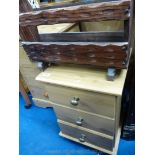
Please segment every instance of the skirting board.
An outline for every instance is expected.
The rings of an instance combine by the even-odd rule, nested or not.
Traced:
[[[68,139],[76,142],[84,145],[92,148],[100,151],[111,155],[117,155],[117,154],[119,143],[121,131],[121,128],[119,128],[116,138],[115,146],[113,150],[114,151],[110,151],[100,147],[98,147],[92,144],[85,142],[83,143],[81,142],[77,139],[67,135],[61,132],[59,134],[60,136]]]

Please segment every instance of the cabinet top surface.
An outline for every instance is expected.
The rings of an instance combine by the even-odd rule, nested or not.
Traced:
[[[44,72],[40,73],[36,78],[36,80],[52,84],[64,86],[74,88],[86,90],[91,91],[108,94],[112,95],[121,96],[122,94],[123,89],[127,71],[126,69],[120,70],[122,71],[118,74],[117,74],[115,79],[113,80],[115,81],[107,81],[106,76],[107,73],[106,70],[101,69],[87,68],[83,67],[63,66],[54,66],[47,68]]]

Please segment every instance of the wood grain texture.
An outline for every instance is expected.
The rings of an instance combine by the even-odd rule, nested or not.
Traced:
[[[108,136],[113,138],[114,134],[115,121],[111,119],[109,119],[102,117],[98,117],[81,111],[77,109],[66,108],[59,106],[53,105],[55,111],[58,119],[74,124],[78,126],[76,123],[76,121],[80,118],[82,118],[83,119],[81,125],[79,126],[86,128],[93,130],[94,130],[103,134],[110,135]]]
[[[47,25],[43,25],[37,26],[39,33],[39,34],[43,34],[47,35],[46,34],[54,33],[58,34],[56,33],[60,33],[60,34],[64,32],[68,32],[72,31],[79,32],[79,25],[74,23],[62,23],[64,24],[60,23],[62,24]]]
[[[95,30],[102,32],[100,31],[109,32],[123,32],[124,30],[124,21],[120,20],[111,20],[107,21],[93,22],[92,21],[90,25],[90,22],[83,22],[81,23],[82,31],[90,32],[95,31],[97,31]]]
[[[59,23],[78,22],[86,21],[88,22],[93,21],[112,20],[124,20],[129,18],[128,10],[130,9],[130,0],[120,0],[116,1],[111,1],[107,2],[95,3],[88,4],[62,8],[50,9],[45,10],[37,11],[26,13],[21,13],[20,16],[20,26],[30,26],[46,25]]]
[[[42,87],[38,86],[37,88],[37,86],[29,85],[29,88],[33,97],[35,98],[42,99],[48,101],[49,100],[49,96],[48,98],[47,93],[43,86]]]
[[[26,41],[40,41],[40,38],[37,27],[35,26],[19,26],[19,31],[21,39],[21,40]]]
[[[107,153],[111,155],[116,155],[118,154],[113,154],[113,151],[110,151],[102,147],[99,147],[95,145],[91,144],[87,142],[83,143],[79,141],[80,140],[76,138],[61,132],[61,130],[59,134],[59,135],[64,138],[68,139],[74,142],[76,142],[88,147],[92,148],[96,150],[98,150],[102,152]]]
[[[50,85],[46,85],[46,88],[45,88],[49,95],[49,100],[60,105],[81,110],[92,113],[102,115],[106,118],[109,119],[114,119],[115,115],[115,104],[116,104],[115,100],[115,96],[108,95],[97,93],[86,91],[70,88],[58,86]],[[77,106],[72,105],[71,102],[71,100],[75,97],[79,98],[79,101]]]
[[[59,64],[62,63],[68,63],[88,65],[98,66],[102,66],[107,68],[110,67],[114,67],[118,69],[126,68],[125,67],[126,60],[127,52],[126,54],[127,43],[98,43],[84,42],[86,43],[80,42],[31,42],[23,42],[23,46],[29,57],[32,61],[37,61],[53,63]]]
[[[64,138],[66,138],[70,140],[81,144],[87,146],[96,150],[98,150],[105,153],[112,155],[117,155],[117,154],[119,143],[121,132],[121,130],[119,129],[116,139],[115,145],[113,149],[113,151],[110,151],[102,147],[99,147],[89,143],[88,142],[82,143],[76,138],[72,137],[61,132],[58,134]]]
[[[21,80],[20,78],[19,81],[19,89],[23,98],[24,98],[25,104],[26,106],[30,106],[32,104],[30,99],[25,89],[22,81]]]
[[[33,9],[29,2],[27,1],[29,0],[19,0],[19,12],[22,13],[26,12],[33,11]]]
[[[121,70],[121,72],[116,75],[115,81],[107,81],[106,76],[106,70],[89,67],[78,66],[74,65],[65,65],[61,66],[54,66],[50,67],[43,72],[39,74],[36,78],[36,80],[41,81],[47,83],[74,88],[84,90],[101,93],[119,96],[123,95],[122,94],[123,89],[127,71],[126,69]]]
[[[52,105],[50,101],[45,100],[36,98],[32,98],[33,101],[36,106],[43,108],[52,107]]]
[[[123,98],[118,96],[116,99],[116,103],[115,114],[115,120],[116,118],[115,125],[115,135],[114,139],[117,138],[118,131],[120,127],[120,120],[121,106],[121,99]]]
[[[57,1],[56,3],[56,1],[53,3],[54,2],[50,3],[41,3],[40,6],[40,8],[35,10],[41,10],[45,9],[58,8],[67,7],[71,6],[69,7],[73,6],[85,4],[96,3],[103,2],[107,2],[112,0],[64,0],[62,1]],[[114,0],[112,1],[116,1],[118,0]]]
[[[84,134],[85,136],[85,142],[82,143],[85,143],[86,142],[97,146],[100,147],[104,148],[110,151],[114,150],[113,149],[113,140],[106,138],[100,135],[98,135],[98,133],[94,131],[95,132],[88,130],[90,129],[83,128],[83,129],[80,127],[76,127],[76,125],[60,120],[58,120],[59,125],[61,129],[61,132],[75,138],[79,139],[81,136],[81,134]]]

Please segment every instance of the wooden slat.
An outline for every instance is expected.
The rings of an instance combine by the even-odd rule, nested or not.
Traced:
[[[40,41],[40,38],[37,27],[35,26],[21,26],[23,27],[19,26],[19,29],[21,40],[28,41]]]
[[[59,23],[78,22],[86,21],[88,22],[93,21],[112,20],[125,20],[129,18],[129,15],[126,10],[128,10],[130,6],[130,0],[120,0],[116,1],[113,1],[97,3],[94,3],[82,5],[67,7],[52,9],[43,10],[39,11],[35,11],[26,13],[21,13],[20,16],[20,26],[26,26],[31,25],[35,26],[42,25],[46,25]]]
[[[65,63],[80,64],[97,66],[108,67],[114,67],[119,69],[121,68],[125,68],[126,54],[127,43],[123,42],[115,43],[103,43],[83,42],[23,42],[23,46],[27,53],[30,59],[34,61],[40,61],[59,64],[61,63]]]
[[[62,32],[64,33],[48,33],[40,34],[40,40],[43,42],[66,42],[64,41],[69,42],[102,42],[106,41],[106,42],[110,41],[108,42],[114,42],[118,41],[119,42],[124,41],[124,33],[122,32],[66,32],[68,33]]]
[[[57,8],[66,7],[79,5],[86,4],[94,3],[103,2],[108,2],[112,0],[62,0],[64,1],[55,2],[53,3],[54,2],[50,3],[42,3],[40,4],[40,8],[38,9],[34,9],[37,10],[42,10],[46,9]],[[117,0],[113,0],[114,1],[119,1]]]
[[[33,11],[33,9],[29,2],[27,1],[29,0],[19,0],[19,9],[20,13],[31,11]]]

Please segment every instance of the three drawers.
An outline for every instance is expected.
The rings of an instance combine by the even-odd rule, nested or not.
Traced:
[[[113,119],[114,117],[115,119],[115,107],[116,97],[114,96],[98,93],[87,91],[70,88],[52,85],[47,86],[46,84],[46,89],[49,95],[49,98],[52,102],[69,107],[85,111],[96,114],[102,115]]]
[[[49,100],[51,103],[57,116],[59,125],[61,129],[60,136],[67,138],[74,141],[104,152],[111,154],[116,154],[118,146],[120,135],[119,125],[121,104],[121,97],[124,83],[126,75],[126,70],[121,71],[119,76],[117,76],[115,81],[106,81],[106,74],[103,70],[68,66],[54,66],[37,75],[36,80],[47,83],[44,89],[48,92]]]

